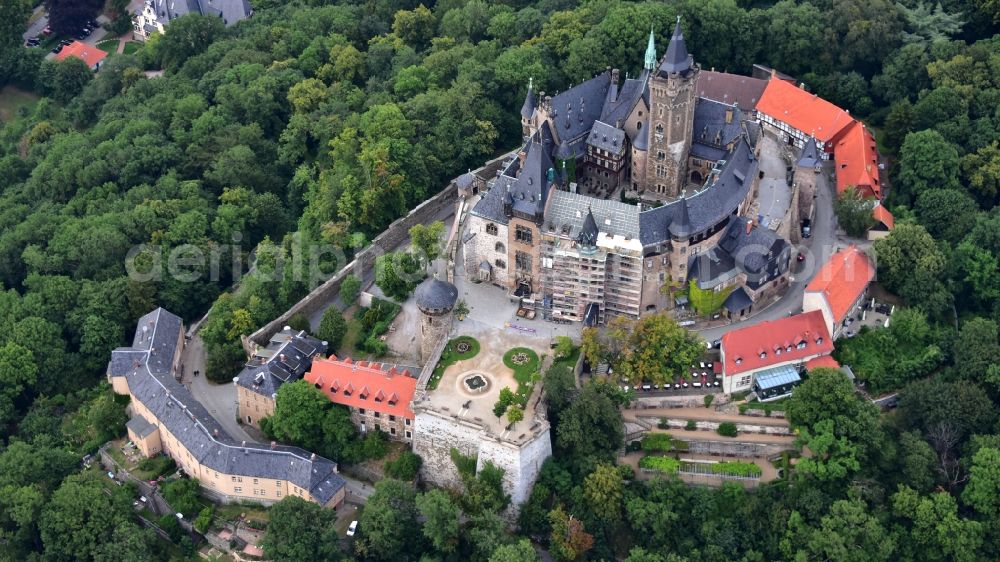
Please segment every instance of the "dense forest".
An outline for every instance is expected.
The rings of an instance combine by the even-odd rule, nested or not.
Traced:
[[[889,206],[898,220],[892,235],[876,243],[879,282],[906,304],[888,330],[864,332],[838,345],[836,357],[853,366],[867,392],[900,391],[899,409],[883,415],[836,372],[819,372],[805,382],[788,407],[789,418],[818,455],[785,479],[755,490],[692,488],[669,479],[643,485],[612,464],[622,443],[620,396],[599,382],[574,390],[561,370],[546,374],[555,450],[517,524],[518,536],[537,540],[560,560],[696,561],[833,560],[1000,560],[1000,210],[1000,4],[993,0],[831,0],[630,2],[558,0],[255,1],[253,17],[227,29],[216,17],[184,16],[134,54],[112,56],[96,75],[75,59],[54,63],[20,44],[32,1],[0,2],[0,82],[42,96],[0,127],[0,560],[146,560],[185,556],[153,545],[155,537],[132,521],[128,496],[106,492],[94,471],[79,472],[80,458],[124,430],[124,405],[101,384],[110,350],[129,341],[137,317],[160,304],[191,322],[212,309],[204,334],[217,369],[231,368],[241,360],[238,340],[294,303],[318,280],[286,270],[273,282],[264,275],[278,258],[319,243],[345,248],[342,259],[458,174],[519,143],[518,109],[530,78],[539,90],[555,92],[611,66],[637,74],[650,26],[662,51],[679,14],[692,52],[703,67],[745,74],[758,62],[788,73],[875,128],[882,152],[891,157]],[[467,476],[466,494],[419,493],[393,479],[380,483],[361,520],[366,532],[355,553],[341,553],[331,546],[328,515],[290,501],[273,511],[268,554],[282,561],[354,556],[366,560],[531,560],[531,545],[507,533],[496,513],[506,505],[493,472]],[[256,249],[256,272],[240,279]]]

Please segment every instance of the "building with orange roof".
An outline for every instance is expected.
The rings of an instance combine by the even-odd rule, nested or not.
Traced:
[[[868,232],[868,240],[876,240],[888,236],[894,225],[894,217],[888,209],[878,201],[871,211],[876,223]]]
[[[844,328],[844,320],[859,306],[866,296],[868,288],[875,276],[875,267],[869,257],[857,247],[852,245],[836,253],[827,261],[805,289],[803,296],[803,311],[817,311],[822,314],[828,330],[836,339]]]
[[[815,369],[821,368],[840,369],[840,364],[836,359],[829,355],[817,357],[806,362],[805,367],[805,371],[811,371]]]
[[[350,409],[352,420],[362,433],[372,430],[379,430],[388,434],[391,439],[410,442],[412,438],[414,415],[411,405],[418,381],[409,375],[409,371],[375,362],[353,361],[349,358],[341,359],[331,355],[328,359],[317,359],[312,362],[311,370],[305,374],[304,378],[327,396],[332,402],[346,406]]]
[[[813,136],[824,151],[830,152],[835,142],[854,121],[847,111],[787,81],[779,79],[770,79],[755,109],[759,119],[764,125],[781,133],[785,139],[801,148],[807,139]]]
[[[854,186],[863,197],[868,198],[881,199],[882,195],[879,175],[877,147],[875,139],[870,130],[859,121],[855,121],[838,140],[834,148],[834,158],[836,165],[836,183],[838,195],[846,191],[849,187]]]
[[[106,52],[94,46],[83,43],[79,41],[74,41],[62,49],[53,59],[60,61],[72,56],[83,60],[92,71],[97,71],[104,60],[108,55]]]
[[[749,390],[757,377],[777,375],[786,376],[793,370],[797,371],[810,360],[830,354],[833,350],[833,344],[823,314],[819,311],[811,311],[773,321],[767,321],[731,331],[722,336],[720,349],[723,372],[723,390],[727,393]]]

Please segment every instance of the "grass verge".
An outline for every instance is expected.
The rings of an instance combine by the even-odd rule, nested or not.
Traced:
[[[470,359],[476,356],[480,350],[480,345],[478,341],[470,336],[460,336],[449,341],[442,354],[428,382],[428,388],[431,390],[436,389],[444,371],[450,366],[458,361]],[[461,344],[468,344],[469,348],[463,352],[457,351]]]

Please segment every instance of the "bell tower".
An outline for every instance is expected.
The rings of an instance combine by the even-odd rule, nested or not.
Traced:
[[[700,69],[688,52],[678,16],[676,27],[665,54],[658,67],[652,73],[649,84],[650,102],[650,123],[649,142],[646,167],[646,181],[644,197],[661,200],[677,199],[687,182],[687,161],[690,151],[693,132],[693,120],[696,101],[696,85]]]

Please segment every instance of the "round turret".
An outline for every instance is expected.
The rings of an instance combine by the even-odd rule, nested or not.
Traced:
[[[447,314],[453,309],[458,297],[458,291],[454,284],[434,278],[428,278],[417,287],[414,294],[415,302],[422,313],[433,316]]]

